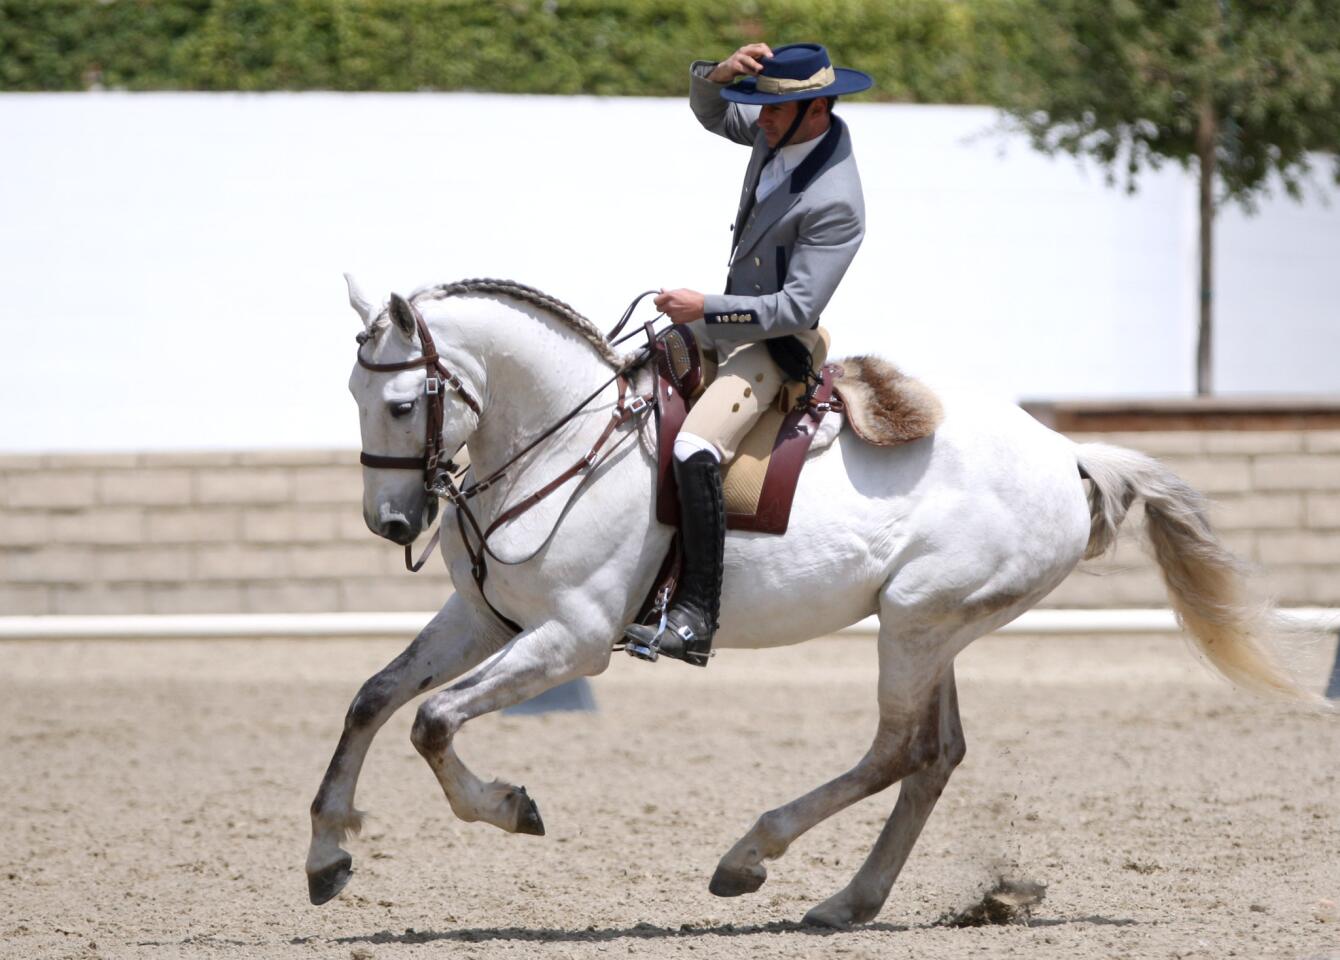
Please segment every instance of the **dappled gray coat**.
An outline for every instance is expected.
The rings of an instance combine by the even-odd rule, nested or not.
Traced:
[[[691,68],[690,106],[705,129],[752,148],[734,228],[734,245],[725,294],[705,296],[705,323],[714,344],[725,347],[737,342],[764,340],[813,328],[859,248],[864,235],[865,216],[862,190],[847,127],[837,116],[820,143],[784,182],[755,207],[741,223],[768,150],[766,139],[756,122],[760,107],[727,102],[720,95],[722,87],[705,78],[716,63],[698,60]]]

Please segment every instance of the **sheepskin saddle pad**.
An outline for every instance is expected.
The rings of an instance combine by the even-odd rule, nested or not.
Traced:
[[[834,390],[842,402],[846,423],[860,439],[877,446],[891,446],[923,438],[932,434],[943,419],[941,403],[929,387],[917,379],[903,375],[893,364],[878,357],[866,355],[839,360],[843,372],[834,385]]]

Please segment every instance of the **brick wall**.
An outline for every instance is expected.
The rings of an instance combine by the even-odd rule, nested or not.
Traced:
[[[0,614],[95,613],[279,612],[436,609],[451,590],[441,567],[412,575],[404,571],[402,549],[369,534],[361,518],[361,476],[355,452],[341,451],[3,457],[0,464]]]
[[[354,452],[342,451],[0,457],[0,614],[250,612],[436,609],[451,588],[444,574],[431,565],[416,576],[403,571],[402,550],[369,534],[360,518],[361,477]],[[1215,501],[1213,516],[1225,541],[1262,569],[1262,587],[1288,605],[1340,606],[1340,431],[1269,431],[1261,432],[1185,432],[1075,435],[1126,445],[1159,457]],[[1085,565],[1045,602],[1051,607],[1161,606],[1165,595],[1156,571],[1133,535],[1141,520],[1137,510],[1126,524],[1115,556]]]

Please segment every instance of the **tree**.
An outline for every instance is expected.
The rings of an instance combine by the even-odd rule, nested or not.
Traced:
[[[1030,38],[1005,69],[999,89],[999,101],[1041,151],[1092,157],[1103,165],[1112,181],[1123,171],[1127,190],[1135,191],[1139,174],[1170,160],[1198,171],[1200,199],[1200,311],[1196,369],[1197,394],[1210,394],[1213,320],[1213,223],[1217,207],[1234,201],[1251,213],[1256,199],[1276,181],[1297,200],[1310,169],[1309,152],[1340,154],[1340,0],[1053,0],[1019,5]],[[1340,184],[1339,156],[1332,174]]]

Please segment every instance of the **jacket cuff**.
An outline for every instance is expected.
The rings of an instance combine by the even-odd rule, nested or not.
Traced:
[[[704,297],[704,323],[708,328],[721,327],[728,329],[747,325],[760,326],[759,312],[754,309],[729,306],[725,295],[711,294]]]
[[[716,87],[720,88],[726,85],[716,83],[707,79],[712,70],[718,65],[719,61],[705,60],[697,60],[692,63],[690,68],[691,76],[695,79],[702,80]]]

